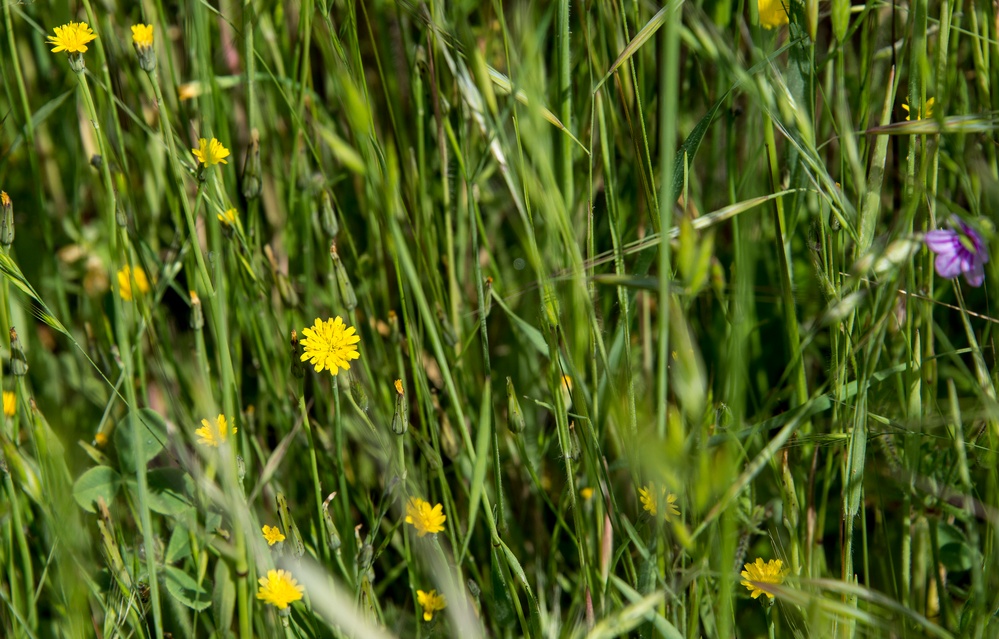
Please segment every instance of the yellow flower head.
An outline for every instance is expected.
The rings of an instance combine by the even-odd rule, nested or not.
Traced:
[[[404,391],[402,382],[401,378],[394,381],[394,386],[396,390],[398,395],[403,395]]]
[[[312,327],[303,329],[302,333],[306,337],[301,342],[304,351],[301,357],[301,361],[307,361],[315,367],[317,373],[327,368],[335,377],[341,368],[347,371],[350,367],[349,361],[360,358],[356,345],[360,339],[356,333],[354,327],[347,327],[338,315],[335,319],[323,320],[317,318]]]
[[[771,29],[778,28],[789,23],[789,17],[787,12],[786,3],[790,0],[758,0],[758,10],[761,25],[767,29]]]
[[[237,223],[237,210],[234,208],[229,208],[223,213],[217,214],[217,218],[222,225],[235,226]]]
[[[594,491],[593,487],[585,487],[580,489],[579,493],[582,498],[587,501],[593,497]]]
[[[432,590],[428,593],[421,590],[417,590],[417,596],[419,605],[424,609],[423,617],[425,621],[431,622],[434,612],[442,610],[446,607],[446,601],[444,595],[437,594],[436,590]]]
[[[55,53],[65,51],[69,53],[85,53],[88,49],[87,44],[97,38],[97,37],[86,23],[78,23],[71,22],[60,27],[55,27],[54,31],[56,35],[47,37],[49,44],[55,45],[51,52]]]
[[[147,49],[152,47],[154,34],[153,33],[153,26],[142,24],[131,25],[133,45],[138,49]]]
[[[108,435],[102,432],[98,432],[94,437],[94,442],[98,447],[102,447],[106,445],[108,441]]]
[[[16,396],[14,392],[8,391],[2,391],[3,413],[6,416],[13,416],[16,412]]]
[[[661,487],[657,490],[654,484],[651,484],[639,489],[640,500],[644,510],[654,517],[661,511],[665,519],[669,519],[672,516],[677,516],[681,513],[676,506],[677,496],[672,493],[667,493],[665,487]]]
[[[192,148],[193,155],[207,168],[220,163],[227,164],[225,158],[230,155],[230,151],[221,144],[214,136],[209,143],[205,138],[199,138],[199,148],[196,149]]]
[[[269,546],[273,546],[276,543],[284,541],[286,538],[285,536],[278,527],[272,527],[265,524],[262,528],[262,533]]]
[[[422,537],[429,533],[435,534],[444,530],[443,524],[446,518],[442,511],[442,504],[437,504],[432,507],[429,503],[419,498],[411,497],[407,503],[405,523],[411,524],[416,528],[418,537]]]
[[[745,564],[745,570],[740,573],[744,580],[741,584],[750,590],[752,598],[756,599],[762,594],[767,595],[770,599],[774,599],[774,594],[761,588],[760,585],[781,585],[789,571],[783,565],[781,560],[771,560],[765,564],[761,558],[757,558],[754,564]]]
[[[7,207],[11,206],[11,200],[8,194],[4,191],[0,191],[0,206]]]
[[[921,109],[916,115],[916,120],[924,119],[928,119],[932,117],[932,111],[935,100],[935,98],[931,97],[924,102],[925,114],[923,114]],[[907,103],[903,103],[902,108],[907,112],[906,121],[910,121],[911,114],[910,113],[910,107]]]
[[[210,424],[207,419],[201,419],[202,428],[198,428],[195,432],[199,439],[199,443],[214,447],[218,447],[227,441],[229,435],[235,435],[238,429],[233,425],[230,427],[224,414],[219,414],[214,424]]]
[[[266,577],[258,580],[260,585],[256,597],[281,610],[286,609],[292,602],[301,600],[303,597],[304,587],[297,582],[287,570],[269,570]]]
[[[136,291],[140,294],[148,293],[150,289],[150,285],[145,272],[142,268],[137,266],[133,269],[126,265],[124,268],[118,271],[117,276],[121,297],[125,301],[131,301]]]

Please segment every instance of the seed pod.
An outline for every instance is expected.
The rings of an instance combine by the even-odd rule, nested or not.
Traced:
[[[525,429],[525,422],[521,408],[511,378],[507,376],[506,382],[508,405],[508,427],[510,431],[516,434],[522,433]]]
[[[330,254],[334,264],[339,293],[342,301],[348,312],[352,312],[357,306],[357,298],[345,268],[340,258],[336,249],[336,243],[332,242],[330,249]]]

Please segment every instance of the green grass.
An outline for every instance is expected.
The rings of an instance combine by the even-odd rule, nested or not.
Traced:
[[[207,2],[113,4],[4,2],[0,43],[0,186],[14,203],[0,223],[2,285],[0,291],[2,386],[17,402],[0,429],[0,637],[615,637],[999,637],[999,426],[990,292],[999,272],[987,265],[984,287],[938,277],[921,235],[958,214],[992,240],[999,187],[996,7],[991,2],[790,3],[790,26],[763,30],[756,3],[534,2]],[[360,356],[335,377],[301,362],[303,329],[338,315],[358,330]],[[96,34],[79,75],[44,39],[70,20],[88,22]],[[283,613],[257,598],[257,580],[276,567],[290,571],[306,592]],[[788,576],[754,601],[739,572],[756,558],[781,560]],[[421,537],[404,519],[411,496],[443,506],[443,531]],[[195,430],[222,413],[239,429],[218,449],[199,442]],[[129,26],[153,24],[155,72],[141,69]],[[674,494],[680,515],[648,514],[639,497],[646,486]],[[200,168],[190,149],[214,137],[231,151],[227,164]],[[149,290],[122,291],[117,274],[126,266],[149,274]],[[425,622],[416,591],[443,593],[447,607]],[[269,548],[263,525],[279,527],[286,540]],[[925,119],[905,122],[904,102]]]

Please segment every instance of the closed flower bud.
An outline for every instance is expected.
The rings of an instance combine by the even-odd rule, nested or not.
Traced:
[[[357,298],[345,268],[337,252],[335,242],[331,244],[330,253],[334,266],[338,288],[342,302],[350,313],[357,307]]]
[[[397,393],[395,404],[395,409],[391,425],[392,431],[397,435],[402,436],[408,431],[408,401],[405,395],[401,380],[396,380],[394,384]]]
[[[508,427],[510,431],[516,434],[522,433],[525,429],[525,422],[521,408],[511,378],[507,376],[506,383],[508,406]]]
[[[339,231],[339,222],[334,208],[333,203],[328,191],[324,189],[321,193],[320,212],[320,222],[325,233],[331,238],[335,238]]]
[[[10,340],[11,356],[10,365],[12,374],[16,376],[25,376],[28,370],[28,366],[21,342],[14,327],[11,327],[9,332]]]
[[[244,197],[248,200],[252,200],[260,196],[261,188],[261,171],[259,141],[259,134],[256,128],[251,133],[251,140],[244,163],[242,179],[243,181],[242,190]]]
[[[14,239],[14,226],[12,201],[6,192],[0,191],[0,243],[6,248],[10,247]]]
[[[204,317],[202,305],[199,297],[194,290],[190,291],[191,305],[191,312],[190,325],[193,330],[198,331],[202,330],[204,323]]]
[[[331,549],[335,552],[339,553],[342,543],[338,530],[330,514],[329,509],[330,502],[336,495],[335,491],[324,501],[322,506],[324,523],[327,532],[328,540]]]

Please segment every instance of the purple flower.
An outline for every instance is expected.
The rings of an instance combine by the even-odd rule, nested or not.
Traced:
[[[952,279],[963,273],[968,284],[973,287],[980,287],[984,280],[984,264],[989,261],[988,250],[980,235],[971,227],[953,215],[950,222],[958,230],[944,229],[931,231],[925,234],[925,241],[929,249],[936,253],[935,266],[937,272],[942,278]]]

